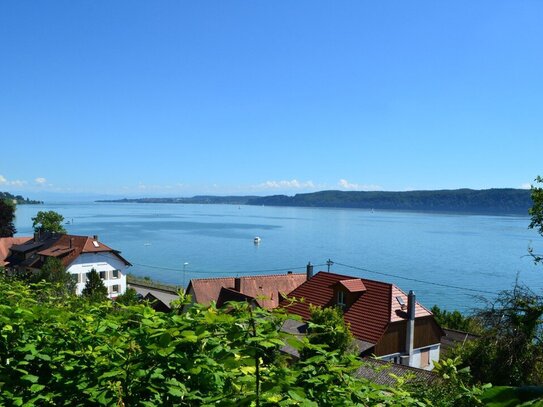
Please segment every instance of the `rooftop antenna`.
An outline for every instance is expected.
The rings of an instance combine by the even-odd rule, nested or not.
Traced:
[[[332,259],[328,259],[326,262],[328,270],[328,272],[330,272],[330,268],[334,263],[334,262],[330,260]]]

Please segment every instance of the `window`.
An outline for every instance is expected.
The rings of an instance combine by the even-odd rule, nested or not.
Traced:
[[[345,292],[343,291],[338,291],[337,294],[337,305],[341,307],[342,308],[344,308],[346,304],[345,303]]]
[[[101,280],[105,280],[106,278],[106,273],[107,275],[106,271],[101,271],[99,272],[100,278]]]
[[[112,278],[115,279],[119,278],[119,270],[113,270],[112,273]]]
[[[428,349],[421,350],[420,356],[421,354],[421,363],[420,367],[422,368],[425,368],[429,366],[430,364],[430,349],[426,348]]]
[[[118,293],[119,291],[119,285],[113,285],[112,288],[112,293]]]

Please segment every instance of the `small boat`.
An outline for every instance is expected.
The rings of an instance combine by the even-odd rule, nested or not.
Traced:
[[[254,239],[254,244],[257,245],[261,243],[261,238],[257,236]]]

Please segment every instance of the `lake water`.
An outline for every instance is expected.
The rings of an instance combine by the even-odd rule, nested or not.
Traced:
[[[221,205],[85,203],[18,206],[16,224],[18,235],[31,235],[31,218],[40,210],[55,210],[72,223],[65,226],[70,234],[97,235],[102,242],[120,251],[133,265],[131,273],[181,285],[190,278],[245,275],[292,271],[303,272],[308,261],[316,265],[315,271],[327,269],[325,262],[329,259],[337,263],[330,268],[334,272],[395,283],[405,291],[413,288],[421,302],[429,307],[435,304],[448,309],[468,310],[478,305],[474,296],[494,297],[491,293],[510,288],[517,277],[539,294],[543,288],[543,266],[534,266],[526,252],[531,244],[538,252],[543,252],[543,239],[534,230],[528,230],[529,216],[500,216],[421,213],[340,209],[272,207]],[[255,235],[263,239],[259,246],[252,244]]]

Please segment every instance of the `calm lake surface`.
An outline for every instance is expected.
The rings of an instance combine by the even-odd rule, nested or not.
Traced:
[[[303,272],[308,261],[316,265],[315,271],[327,269],[325,263],[330,257],[335,263],[330,270],[339,273],[395,283],[405,291],[414,289],[420,302],[429,307],[435,304],[448,309],[470,310],[480,304],[474,297],[480,295],[491,298],[491,294],[511,287],[517,277],[539,294],[543,288],[543,266],[536,267],[527,255],[528,246],[533,246],[536,251],[543,252],[543,239],[534,230],[528,230],[529,216],[501,216],[399,212],[340,209],[206,205],[105,203],[69,203],[18,206],[16,224],[19,236],[32,234],[31,219],[39,210],[53,210],[61,213],[70,224],[64,225],[70,234],[97,235],[102,242],[120,251],[133,265],[131,273],[181,285],[190,278],[245,275],[292,271]],[[261,236],[262,242],[257,247],[253,243],[254,236]]]

